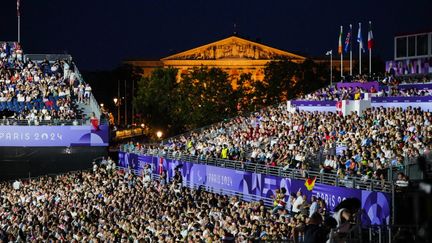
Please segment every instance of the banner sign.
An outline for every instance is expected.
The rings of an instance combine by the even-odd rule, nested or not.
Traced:
[[[407,103],[426,102],[432,102],[432,96],[414,96],[410,97],[398,96],[392,96],[388,97],[372,97],[371,100],[372,103],[379,103],[377,102],[386,103]]]
[[[101,125],[97,130],[93,126],[87,125],[89,126],[0,126],[0,146],[7,147],[52,147],[85,146],[108,146],[109,140],[109,126],[105,125]]]
[[[377,82],[364,82],[366,83],[358,82],[354,82],[344,83],[340,82],[336,84],[337,89],[346,88],[344,89],[352,88],[350,89],[360,88],[370,91],[373,86],[377,91],[379,88],[379,83]]]
[[[291,103],[296,106],[335,106],[336,102],[337,101],[317,101],[299,100],[292,100]]]
[[[389,193],[367,191],[351,188],[331,186],[324,184],[316,183],[311,192],[307,190],[305,184],[305,180],[294,179],[245,171],[239,171],[231,169],[219,167],[167,159],[130,153],[119,152],[119,166],[136,170],[141,171],[145,164],[149,164],[154,174],[158,174],[162,170],[167,172],[168,178],[173,178],[176,167],[180,170],[184,180],[196,185],[204,185],[219,189],[231,190],[239,193],[258,196],[268,198],[275,194],[276,189],[282,188],[286,188],[286,201],[290,194],[300,191],[308,197],[309,201],[312,195],[321,198],[325,200],[328,209],[332,212],[339,203],[347,198],[356,198],[360,200],[364,211],[363,218],[364,223],[377,225],[390,223],[390,204],[391,202]]]
[[[386,71],[397,76],[401,75],[420,74],[428,74],[432,73],[432,58],[420,58],[416,59],[409,59],[397,61],[387,61],[386,64]]]

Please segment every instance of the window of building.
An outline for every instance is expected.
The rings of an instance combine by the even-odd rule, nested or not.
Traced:
[[[416,56],[416,36],[411,36],[409,37],[408,38],[408,56]]]
[[[397,58],[406,57],[407,55],[407,47],[406,49],[407,42],[407,38],[405,37],[398,37],[400,38],[396,38],[396,56]]]
[[[426,55],[428,55],[428,35],[426,34],[422,35],[418,35],[417,38],[417,56]]]

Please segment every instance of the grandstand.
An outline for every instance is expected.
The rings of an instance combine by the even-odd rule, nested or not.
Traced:
[[[395,200],[397,193],[406,192],[410,184],[428,176],[418,168],[418,157],[431,161],[432,137],[432,86],[427,76],[420,77],[422,81],[407,84],[392,76],[382,80],[377,80],[336,84],[287,102],[275,105],[167,139],[158,145],[144,145],[130,142],[120,146],[118,165],[110,158],[103,157],[88,171],[92,159],[106,154],[108,130],[100,116],[100,110],[91,92],[91,87],[85,83],[71,57],[62,55],[25,55],[17,43],[2,43],[0,51],[0,109],[3,118],[0,122],[1,170],[6,179],[27,176],[33,178],[0,183],[0,242],[55,241],[90,242],[214,242],[280,241],[291,242],[359,242],[363,239],[391,242],[394,232],[401,227],[396,225]],[[416,228],[404,233],[413,236]],[[50,173],[57,175],[32,177]],[[58,172],[80,170],[63,174]]]
[[[15,42],[0,42],[0,167],[2,179],[33,176],[50,173],[54,173],[88,167],[94,157],[105,155],[108,142],[108,127],[105,120],[100,120],[101,112],[89,85],[85,83],[70,55],[43,55],[25,54],[19,44]]]
[[[51,122],[68,121],[77,120],[80,124],[85,123],[86,118],[90,117],[90,112],[96,112],[95,116],[100,117],[100,110],[89,108],[92,95],[90,86],[84,82],[70,55],[25,55],[18,43],[0,42],[0,56],[2,59],[0,73],[0,83],[2,92],[0,94],[0,112],[2,112],[2,117],[19,121],[26,120],[31,123],[43,123],[50,124]]]
[[[404,191],[410,183],[423,179],[427,176],[418,167],[417,160],[419,156],[431,161],[432,138],[430,82],[400,84],[394,80],[390,83],[382,82],[340,83],[333,87],[328,87],[294,100],[283,103],[183,134],[166,140],[161,145],[147,145],[128,143],[120,147],[120,167],[131,169],[140,176],[144,168],[163,180],[172,179],[180,171],[187,185],[192,188],[202,186],[208,190],[231,196],[236,196],[246,201],[262,201],[264,205],[277,209],[274,203],[274,197],[282,187],[286,190],[282,197],[289,202],[293,193],[301,191],[305,197],[304,201],[311,203],[312,197],[322,200],[327,210],[334,213],[338,210],[336,206],[346,198],[356,198],[363,209],[360,213],[362,224],[379,226],[369,232],[372,241],[372,232],[387,235],[382,239],[391,240],[387,236],[392,234],[393,226],[401,216],[395,215],[395,192]],[[301,107],[301,102],[309,102]]]

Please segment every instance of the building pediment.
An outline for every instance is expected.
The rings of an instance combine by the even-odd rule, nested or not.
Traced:
[[[205,45],[186,51],[163,58],[162,61],[175,60],[232,60],[238,59],[249,60],[270,60],[285,59],[304,60],[305,57],[284,51],[251,41],[236,36],[233,36]]]

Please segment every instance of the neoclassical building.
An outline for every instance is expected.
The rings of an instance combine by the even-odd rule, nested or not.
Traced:
[[[230,37],[185,51],[163,58],[157,61],[135,60],[129,60],[125,62],[142,68],[144,76],[150,75],[155,68],[162,67],[173,67],[179,69],[180,73],[186,72],[191,68],[203,66],[212,67],[217,67],[222,69],[232,76],[236,76],[245,73],[251,73],[254,80],[262,80],[264,76],[264,68],[267,63],[272,60],[283,59],[289,59],[295,62],[301,62],[305,60],[305,57],[281,50],[255,42],[236,36],[230,36]]]
[[[161,67],[173,67],[179,69],[179,76],[192,68],[204,66],[221,68],[230,75],[232,81],[236,80],[242,73],[250,73],[253,80],[260,81],[264,80],[264,69],[266,64],[272,60],[287,59],[296,62],[303,62],[306,57],[295,54],[252,41],[239,37],[234,35],[215,42],[204,45],[163,58],[159,60],[127,60],[125,63],[140,67],[143,71],[143,76],[149,76],[154,69]],[[337,71],[340,64],[337,60],[333,60],[334,71]],[[324,59],[314,59],[319,62],[328,62]]]

